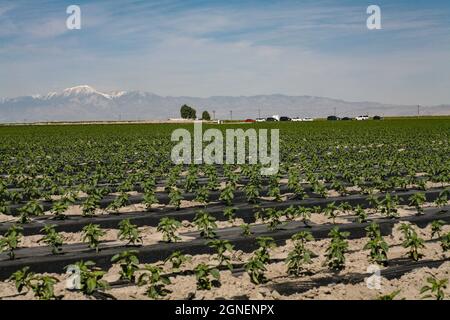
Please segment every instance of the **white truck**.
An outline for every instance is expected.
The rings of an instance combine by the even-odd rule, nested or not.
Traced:
[[[356,120],[359,121],[369,120],[369,116],[368,115],[364,115],[362,116],[358,116],[357,115]]]

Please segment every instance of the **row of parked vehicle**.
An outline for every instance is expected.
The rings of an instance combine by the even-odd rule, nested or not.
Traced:
[[[315,120],[312,118],[306,117],[302,118],[298,117],[291,118],[286,116],[282,116],[274,115],[273,116],[265,118],[258,118],[255,120],[251,119],[247,119],[246,122],[265,122],[284,121],[305,122],[310,122]],[[353,118],[349,117],[345,117],[341,118],[333,115],[334,116],[329,116],[328,115],[327,120],[332,121],[339,121],[337,120],[348,121],[352,120],[363,121],[371,119],[368,115],[358,116],[353,119]],[[382,120],[382,117],[378,116],[374,116],[372,120]]]
[[[286,116],[282,116],[274,115],[272,117],[262,118],[258,118],[257,117],[256,122],[264,122],[283,121],[293,121],[298,122],[303,121],[307,122],[314,121],[314,119],[312,118],[307,117],[305,118],[296,117],[292,118]]]
[[[332,121],[342,120],[343,121],[349,121],[354,119],[350,117],[345,117],[341,118],[333,115],[334,116],[329,116],[328,115],[327,120]],[[360,121],[370,120],[369,119],[371,118],[367,115],[363,115],[365,116],[359,116],[355,117],[355,120]],[[374,116],[373,119],[374,120],[382,120],[382,117],[378,116]]]

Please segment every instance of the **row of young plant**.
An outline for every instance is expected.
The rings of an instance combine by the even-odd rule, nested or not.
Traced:
[[[199,187],[196,183],[196,179],[194,175],[189,175],[194,178],[186,180],[185,190],[191,191],[195,189],[195,196],[194,201],[204,205],[208,204],[210,200],[210,190],[218,190],[218,183],[216,179],[210,179],[207,185]],[[88,191],[88,197],[81,203],[83,216],[92,216],[101,206],[101,201],[110,191],[106,188],[94,188]],[[64,212],[68,210],[71,205],[75,204],[78,199],[77,193],[72,191],[65,195],[59,200],[53,202],[50,212],[54,214],[56,219],[64,219]],[[37,200],[31,200],[23,206],[18,209],[20,223],[25,223],[29,222],[29,216],[38,216],[44,214],[44,206]],[[228,206],[232,205],[234,201],[234,197],[237,187],[238,176],[231,171],[228,182],[220,192],[219,200]],[[261,185],[258,176],[255,177],[249,174],[250,180],[242,189],[249,203],[256,203],[260,201],[260,195]],[[148,210],[151,210],[152,206],[159,203],[155,193],[156,184],[154,179],[148,179],[142,186],[144,193],[142,202]],[[287,185],[289,190],[293,194],[290,198],[303,199],[308,197],[298,179],[298,175],[291,175]],[[106,211],[113,213],[118,213],[120,209],[130,204],[129,200],[130,196],[127,192],[123,191],[107,206]],[[178,210],[184,198],[180,189],[174,185],[168,184],[169,198],[169,205]],[[270,178],[267,195],[275,201],[281,201],[279,178],[275,176]],[[326,198],[327,190],[319,182],[313,184],[313,191],[318,194]],[[437,206],[445,203],[449,193],[448,189],[443,191],[436,202]],[[412,201],[419,205],[426,200],[424,193],[418,192]],[[386,195],[385,203],[391,202],[394,208],[399,199],[394,196]],[[0,208],[1,212],[8,213],[9,206],[3,204]],[[369,198],[377,198],[371,189],[368,190]],[[175,184],[176,175],[174,175],[173,183]],[[339,190],[339,186],[332,186]]]
[[[387,218],[398,218],[398,208],[399,198],[386,193],[384,199],[379,199],[373,195],[369,196],[368,201],[372,209],[365,209],[358,204],[355,208],[347,202],[341,202],[338,206],[333,202],[324,207],[318,206],[311,207],[297,206],[291,206],[283,210],[277,210],[273,208],[262,208],[257,205],[254,206],[254,221],[265,223],[269,230],[275,230],[283,224],[283,219],[288,220],[300,219],[308,227],[312,213],[321,213],[330,219],[333,224],[340,213],[353,213],[357,223],[364,223],[369,221],[369,215],[379,212]],[[199,231],[201,236],[209,238],[216,235],[215,230],[217,228],[216,217],[205,210],[198,210],[192,224],[190,222],[188,227],[194,227]],[[18,247],[21,227],[13,225],[0,240],[0,252],[9,251],[10,257],[14,259],[14,252]],[[177,231],[181,226],[181,222],[173,218],[163,217],[158,224],[157,231],[162,232],[164,241],[173,242],[178,240]],[[124,219],[119,224],[119,240],[128,240],[130,244],[136,245],[139,241],[137,226],[132,224],[129,219]],[[46,234],[41,240],[52,246],[52,253],[56,253],[62,248],[63,238],[55,229],[56,225],[47,225],[40,231]],[[83,240],[89,243],[90,247],[98,250],[99,240],[104,234],[99,225],[91,224],[85,226],[82,230]],[[414,193],[409,199],[410,203],[416,210],[417,215],[423,214],[423,206],[427,197],[422,193]],[[434,204],[442,208],[441,212],[444,212],[450,195],[450,190],[446,189],[440,193]],[[224,217],[232,224],[236,224],[236,208],[228,205],[223,212]],[[250,226],[247,222],[240,225],[244,235],[251,235]],[[19,220],[20,223],[27,223],[30,216],[22,214]],[[60,218],[63,213],[55,212],[55,217]]]
[[[120,280],[141,286],[147,285],[146,292],[147,296],[154,299],[158,299],[170,292],[164,287],[172,282],[170,278],[179,274],[183,264],[190,259],[179,251],[174,252],[162,263],[151,264],[140,266],[137,250],[126,250],[112,257],[111,262],[120,265]],[[197,280],[197,290],[209,290],[214,286],[220,286],[220,269],[234,270],[233,261],[234,246],[227,240],[210,239],[206,244],[216,251],[213,259],[218,262],[214,265],[200,263],[192,270]],[[302,231],[292,236],[293,249],[288,253],[286,260],[287,275],[299,277],[303,275],[312,261],[317,255],[308,248],[308,243],[315,240],[309,231]],[[55,295],[54,286],[58,281],[56,277],[45,275],[35,275],[26,267],[13,274],[10,278],[14,282],[19,293],[25,290],[31,290],[38,299],[53,299],[62,298]],[[268,281],[265,275],[270,259],[270,249],[276,246],[274,240],[269,237],[259,237],[255,239],[260,246],[245,263],[244,268],[253,284],[259,285]],[[325,254],[325,265],[332,270],[341,270],[345,268],[346,255],[348,251],[348,232],[340,232],[338,227],[334,227],[328,235],[331,239]],[[90,295],[99,290],[104,290],[109,287],[108,283],[102,279],[106,272],[95,266],[93,261],[79,261],[74,265],[79,270],[80,282],[79,290],[85,294]],[[369,250],[369,261],[382,265],[387,265],[389,247],[381,235],[379,227],[374,221],[366,229],[368,241],[362,249]],[[408,250],[407,256],[417,262],[422,256],[421,250],[425,247],[424,239],[420,238],[415,230],[411,225],[403,223],[399,228],[404,236],[402,246]],[[422,288],[422,293],[430,291],[438,299],[444,299],[443,290],[447,283],[447,279],[428,278],[429,285]],[[441,234],[443,222],[436,219],[431,225],[432,233],[431,238],[440,237],[442,250],[447,253],[450,249],[450,233],[445,235]],[[139,241],[139,236],[136,227],[133,232],[128,234],[128,240],[132,242]],[[393,298],[398,292],[380,298],[384,299]],[[167,236],[166,240],[176,240],[172,235]],[[167,264],[171,264],[170,268],[163,268]],[[99,230],[93,232],[98,236]],[[50,242],[50,238],[45,239]]]
[[[237,173],[231,168],[225,167],[226,186],[219,190],[219,180],[214,166],[206,166],[203,170],[208,179],[207,183],[203,185],[198,184],[198,166],[190,166],[183,185],[178,185],[178,180],[181,173],[181,166],[176,166],[171,171],[165,185],[169,198],[169,204],[179,208],[183,195],[182,191],[196,194],[194,201],[205,203],[210,202],[210,192],[221,190],[219,199],[227,203],[233,202],[235,193],[239,191],[244,193],[248,202],[252,203],[260,200],[261,194],[263,177],[259,174],[259,166],[241,166],[241,173]],[[34,183],[32,187],[27,187],[20,192],[8,190],[0,181],[0,213],[11,214],[11,205],[21,203],[23,199],[30,199],[18,208],[19,213],[24,211],[38,216],[45,210],[40,199],[46,200],[46,207],[52,202],[51,210],[61,210],[70,205],[76,203],[83,205],[83,213],[89,214],[99,208],[103,198],[112,192],[108,187],[99,187],[96,182],[71,189],[65,189],[55,185],[46,192],[41,192],[37,186],[40,182],[29,179]],[[137,183],[143,192],[143,203],[149,208],[159,200],[155,193],[156,183],[155,177],[144,178],[144,172],[139,175],[131,175],[115,190],[120,193],[108,206],[107,210],[114,211],[130,204],[128,192],[133,191]],[[316,175],[311,173],[307,175],[306,179],[314,194],[321,197],[326,197],[329,190],[335,190],[342,196],[349,195],[346,185],[338,180],[334,180],[332,170],[320,180]],[[288,171],[287,191],[294,194],[290,197],[302,199],[306,196],[305,189],[300,178],[299,169],[292,166]],[[269,178],[267,195],[277,201],[281,201],[280,175]],[[413,181],[404,180],[404,177],[393,177],[395,181],[399,182],[398,186],[406,187],[411,184],[422,190],[426,189],[425,180],[414,176]],[[373,193],[375,189],[371,184],[358,180],[350,184],[359,187],[364,194]],[[395,190],[391,182],[387,181],[387,187],[378,185],[376,190],[383,191]],[[237,184],[242,176],[249,180],[241,189]],[[87,193],[87,198],[77,197],[80,191]],[[61,200],[55,201],[51,200],[54,195],[62,196]],[[325,184],[330,181],[328,190]],[[13,206],[15,212],[17,206]]]

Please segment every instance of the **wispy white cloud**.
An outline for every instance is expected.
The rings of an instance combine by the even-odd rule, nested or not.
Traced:
[[[205,5],[189,6],[186,1],[147,1],[118,6],[116,2],[92,2],[82,4],[82,31],[65,31],[65,10],[47,8],[46,14],[38,15],[24,14],[27,18],[11,20],[6,18],[13,10],[0,15],[0,36],[14,38],[0,44],[0,67],[8,76],[0,75],[0,96],[51,91],[85,82],[106,91],[116,89],[140,89],[167,95],[240,95],[276,93],[319,95],[354,100],[372,100],[384,102],[436,104],[449,101],[450,71],[450,21],[446,20],[450,13],[438,7],[420,11],[414,7],[383,6],[383,31],[369,32],[365,26],[365,6],[355,1],[345,6],[329,2],[286,2],[285,7],[274,2],[257,5]]]

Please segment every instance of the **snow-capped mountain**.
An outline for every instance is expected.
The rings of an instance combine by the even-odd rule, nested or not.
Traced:
[[[231,110],[234,119],[243,118],[251,118],[276,114],[292,116],[315,117],[324,117],[334,113],[335,108],[338,116],[355,116],[363,114],[388,116],[399,115],[417,115],[417,106],[390,105],[371,102],[350,102],[334,99],[310,96],[265,95],[232,97],[228,96],[215,96],[207,98],[185,97],[164,97],[152,93],[139,91],[123,91],[101,92],[87,85],[82,85],[66,89],[61,92],[51,92],[46,94],[13,98],[0,98],[0,122],[72,121],[107,120],[146,120],[175,118],[179,117],[179,110],[181,105],[186,104],[193,106],[199,116],[204,109],[209,111],[212,116],[214,110],[216,118],[229,119]],[[421,107],[421,115],[450,115],[450,104],[441,106]]]

